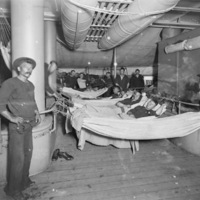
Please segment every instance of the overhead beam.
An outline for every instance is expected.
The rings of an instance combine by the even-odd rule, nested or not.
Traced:
[[[177,6],[172,9],[172,10],[176,11],[187,12],[192,12],[195,13],[193,12],[197,13],[200,12],[200,8],[188,7],[179,7]]]
[[[176,11],[187,12],[192,12],[196,13],[200,12],[200,8],[185,7],[181,7],[177,6],[172,9],[172,10]],[[48,11],[47,13],[45,10],[44,15],[44,20],[51,20],[58,21],[59,19],[59,15],[57,12],[56,14],[52,12]],[[8,17],[9,19],[10,15],[10,10],[6,9],[2,9],[2,11],[0,13],[0,17]]]
[[[182,23],[166,22],[156,22],[152,24],[151,27],[162,28],[170,27],[171,28],[188,29],[193,30],[191,29],[199,28],[200,26],[200,24],[192,23],[194,24],[190,23],[191,24],[187,23]]]

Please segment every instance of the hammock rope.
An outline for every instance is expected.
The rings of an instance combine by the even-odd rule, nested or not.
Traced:
[[[11,38],[11,27],[6,17],[2,8],[0,10],[0,39],[3,45],[6,46],[8,46],[6,45],[10,42]]]
[[[3,58],[7,67],[9,68],[7,69],[11,69],[11,63],[10,48],[12,48],[7,46],[10,44],[11,38],[11,27],[4,13],[4,11],[1,7],[0,10],[0,48],[2,55]]]

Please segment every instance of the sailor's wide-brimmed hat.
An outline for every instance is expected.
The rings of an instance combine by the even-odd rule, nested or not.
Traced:
[[[31,59],[33,58],[25,57],[19,57],[21,58],[17,58],[13,63],[13,68],[17,70],[17,66],[18,67],[23,63],[27,63],[32,64],[34,70],[35,66],[36,68],[36,64],[35,60]]]

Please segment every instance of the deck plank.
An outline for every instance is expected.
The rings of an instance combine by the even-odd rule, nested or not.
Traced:
[[[140,142],[140,151],[133,155],[130,149],[118,149],[112,146],[102,147],[86,143],[82,152],[76,148],[77,143],[74,134],[64,134],[63,129],[59,126],[57,130],[57,135],[56,148],[66,151],[74,156],[74,160],[70,161],[66,161],[63,159],[59,159],[51,164],[45,172],[31,177],[37,184],[37,186],[24,191],[32,197],[29,199],[40,200],[102,200],[130,200],[134,199],[139,200],[195,200],[199,199],[200,191],[200,157],[191,154],[179,148],[167,140],[157,140]],[[0,200],[8,200],[2,192],[0,192]],[[4,184],[0,182],[0,189],[2,189]]]

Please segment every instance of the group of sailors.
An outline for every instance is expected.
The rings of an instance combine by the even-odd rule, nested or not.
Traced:
[[[102,96],[105,97],[113,96],[113,98],[117,98],[120,97],[130,89],[135,89],[140,92],[144,89],[145,86],[144,79],[143,75],[140,74],[140,70],[138,69],[137,68],[130,78],[125,74],[125,68],[121,66],[119,73],[114,78],[111,73],[111,72],[107,71],[105,75],[101,77],[97,75],[87,74],[82,73],[78,74],[73,70],[69,73],[65,73],[61,76],[63,77],[58,78],[58,84],[62,85],[64,87],[68,87],[73,89],[82,91],[89,90],[95,90],[101,89],[107,87],[108,91]]]
[[[92,90],[95,91],[106,87],[108,90],[98,98],[104,98],[108,97],[111,99],[123,98],[115,105],[123,110],[121,111],[127,115],[122,114],[121,118],[131,117],[137,118],[149,116],[159,116],[172,115],[177,114],[177,106],[174,101],[169,100],[166,94],[159,94],[156,88],[152,87],[146,87],[145,84],[143,75],[140,74],[140,70],[137,68],[130,78],[125,74],[125,68],[121,67],[119,71],[115,78],[112,76],[111,72],[107,71],[104,77],[100,77],[97,75],[86,74],[82,73],[78,74],[74,69],[69,74],[65,74],[64,78],[62,78],[62,83],[60,82],[57,84],[77,90],[82,91],[88,91]],[[54,63],[50,63],[51,68],[55,70]],[[147,103],[141,103],[145,101]]]

